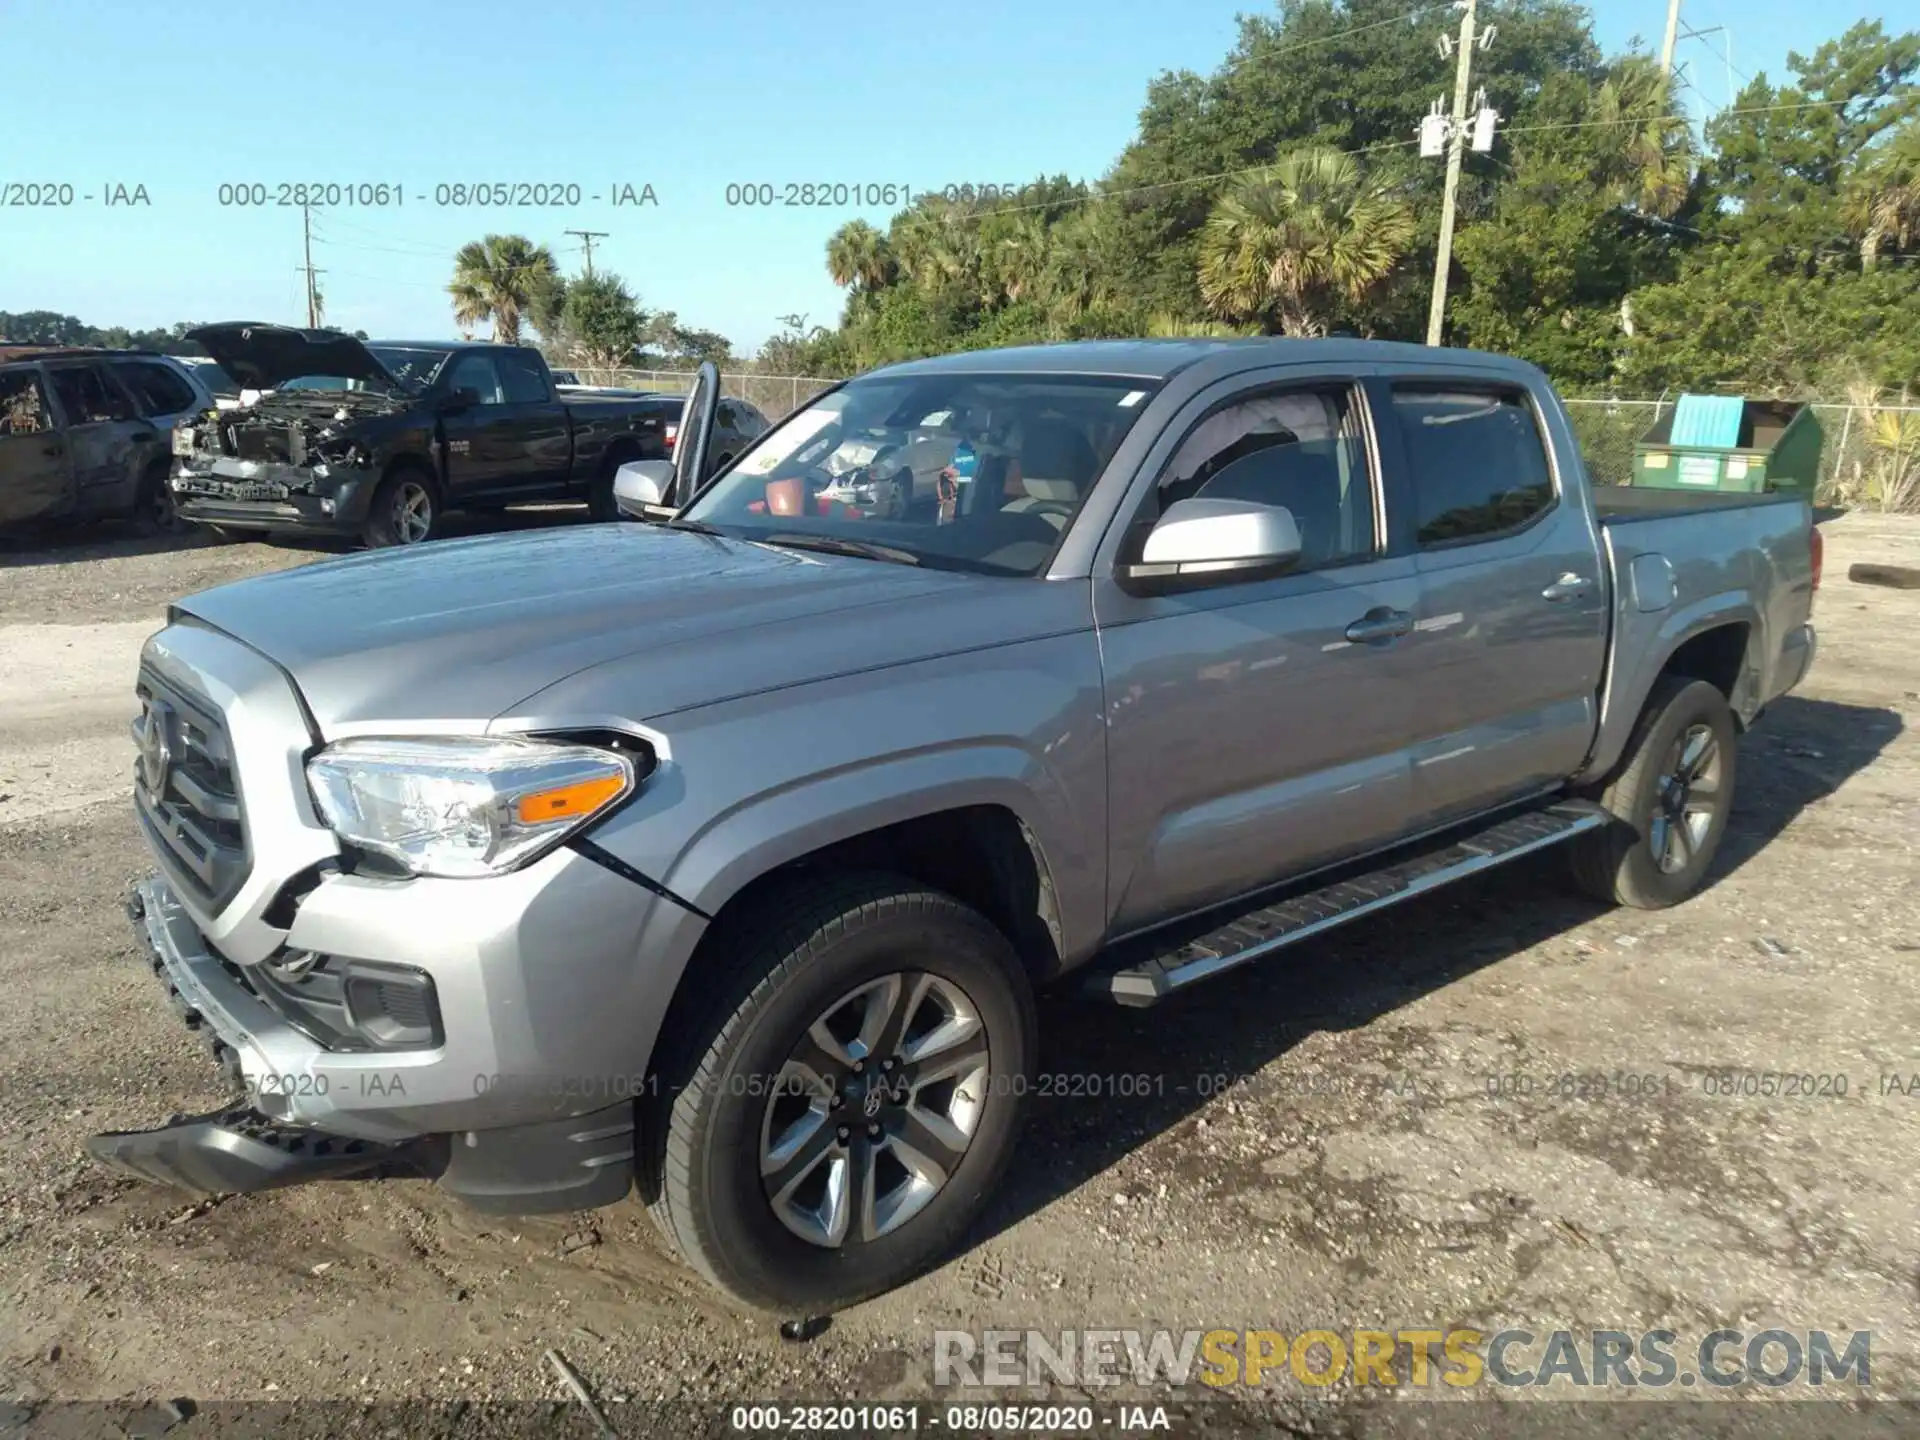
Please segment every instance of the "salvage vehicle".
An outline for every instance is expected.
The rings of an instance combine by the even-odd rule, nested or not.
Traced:
[[[299,531],[357,535],[373,547],[407,545],[433,539],[449,509],[498,509],[518,503],[584,499],[598,518],[615,519],[611,476],[625,461],[665,455],[683,400],[557,394],[542,356],[533,348],[473,342],[364,342],[343,332],[230,322],[188,332],[252,402],[205,414],[173,431],[172,493],[181,516],[221,531]]]
[[[510,1214],[609,1205],[636,1188],[689,1264],[747,1305],[809,1316],[888,1290],[956,1246],[1011,1162],[1036,1061],[1035,989],[1062,985],[1138,1007],[1489,868],[1558,845],[1586,890],[1631,907],[1673,906],[1708,881],[1735,794],[1738,735],[1808,670],[1821,551],[1797,496],[1595,491],[1559,399],[1531,365],[1473,352],[1330,340],[1091,342],[949,355],[882,368],[815,397],[705,483],[718,377],[702,370],[672,459],[625,467],[619,503],[668,520],[493,537],[258,576],[180,601],[142,653],[135,810],[158,867],[128,905],[153,971],[237,1087],[228,1109],[92,1140],[93,1154],[134,1174],[200,1191],[239,1192],[341,1176],[425,1175],[477,1207]],[[826,457],[944,429],[975,458],[951,500],[858,503]]]
[[[215,399],[198,378],[172,357],[141,351],[23,345],[0,347],[0,528],[107,518],[130,520],[140,534],[157,535],[178,528],[168,482],[168,435],[176,421],[212,407]]]

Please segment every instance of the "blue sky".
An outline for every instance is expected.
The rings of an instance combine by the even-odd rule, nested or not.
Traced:
[[[884,224],[888,210],[728,207],[728,183],[1016,184],[1044,172],[1097,177],[1131,135],[1149,79],[1164,68],[1212,69],[1229,50],[1245,0],[971,0],[918,7],[878,0],[706,0],[697,4],[408,0],[222,5],[6,0],[0,42],[15,70],[55,77],[16,120],[0,181],[72,183],[72,208],[0,208],[0,310],[55,309],[100,325],[244,318],[303,323],[299,209],[219,205],[222,182],[396,184],[406,195],[400,207],[319,211],[314,252],[330,324],[408,338],[453,334],[444,288],[455,247],[490,230],[515,230],[550,244],[570,274],[583,258],[567,229],[601,230],[594,263],[622,274],[647,304],[755,347],[787,312],[832,324],[840,303],[821,261],[826,235],[854,213]],[[1788,49],[1810,50],[1862,14],[1895,28],[1893,0],[1833,12],[1788,0],[1686,0],[1687,24],[1730,27],[1738,70],[1782,75]],[[478,210],[435,205],[438,185],[486,181],[579,185],[583,203],[566,209]],[[1597,30],[1608,50],[1660,37],[1664,0],[1599,0]],[[1726,66],[1704,41],[1683,41],[1679,52],[1708,107],[1726,103]],[[145,186],[151,205],[107,208],[98,199],[112,185]],[[658,205],[613,206],[617,187],[649,185]]]

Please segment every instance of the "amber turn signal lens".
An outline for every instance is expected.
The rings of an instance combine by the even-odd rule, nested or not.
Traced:
[[[589,815],[615,798],[625,789],[626,779],[620,775],[608,775],[580,781],[552,789],[528,794],[519,798],[516,808],[517,818],[523,824],[537,824]]]

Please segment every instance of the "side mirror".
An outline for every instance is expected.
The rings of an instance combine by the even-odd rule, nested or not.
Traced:
[[[637,519],[648,520],[669,518],[674,511],[661,503],[674,478],[674,464],[665,460],[641,460],[627,462],[619,467],[614,478],[614,496],[617,507],[623,515]]]
[[[1288,508],[1241,500],[1198,497],[1180,501],[1170,506],[1147,537],[1139,561],[1121,568],[1120,579],[1144,590],[1178,588],[1185,584],[1264,578],[1283,571],[1298,561],[1302,547],[1296,521]]]

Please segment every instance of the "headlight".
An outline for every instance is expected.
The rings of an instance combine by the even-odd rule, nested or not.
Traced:
[[[627,796],[637,783],[633,759],[617,751],[578,744],[511,739],[348,739],[327,748],[306,764],[309,784],[323,818],[341,839],[394,860],[415,874],[470,878],[504,873],[544,852]]]

